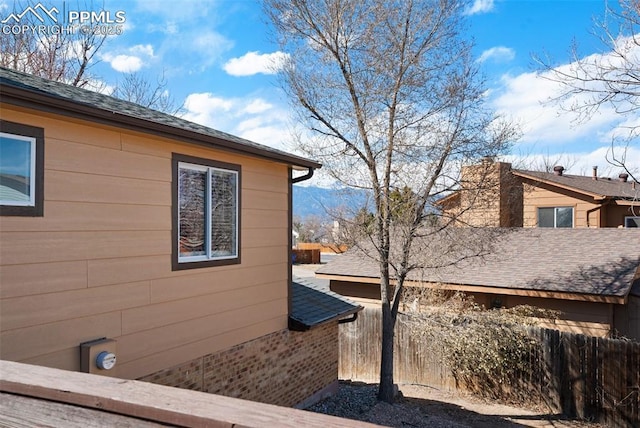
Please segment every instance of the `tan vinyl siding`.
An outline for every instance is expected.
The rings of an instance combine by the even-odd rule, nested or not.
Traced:
[[[544,207],[573,207],[574,211],[574,227],[587,227],[587,211],[598,207],[597,204],[587,201],[577,193],[565,191],[555,188],[551,190],[542,187],[542,184],[537,184],[536,187],[525,184],[523,193],[524,203],[524,227],[537,227],[537,209]],[[597,211],[589,216],[589,227],[600,227],[599,214]]]
[[[509,308],[521,305],[527,305],[542,309],[557,311],[557,319],[551,320],[538,320],[541,326],[564,331],[600,337],[608,337],[611,332],[612,320],[611,316],[612,304],[589,302],[581,302],[548,298],[541,298],[518,296],[492,295],[477,293],[471,293],[474,297],[474,302],[490,308],[493,301],[498,298],[503,306]]]
[[[33,295],[85,288],[87,283],[87,263],[83,261],[24,264],[0,267],[0,298],[4,298]]]
[[[529,305],[544,309],[549,309],[554,311],[558,311],[558,319],[547,323],[543,323],[544,327],[551,328],[577,333],[601,337],[608,337],[612,330],[613,319],[612,318],[613,305],[605,303],[586,302],[582,302],[554,299],[544,299],[531,297],[511,296],[502,297],[503,304],[507,307],[512,307],[520,305]]]
[[[81,342],[106,337],[117,339],[117,376],[135,378],[287,327],[288,207],[288,167],[284,164],[183,143],[130,131],[44,113],[33,114],[24,109],[2,104],[2,119],[45,129],[45,185],[44,218],[0,217],[0,315],[0,358],[74,370],[79,370],[78,347]],[[171,256],[172,234],[172,152],[241,165],[242,171],[241,264],[172,272]]]
[[[636,216],[640,215],[640,203],[636,203],[630,206],[606,205],[603,209],[604,227],[624,227],[625,216]]]

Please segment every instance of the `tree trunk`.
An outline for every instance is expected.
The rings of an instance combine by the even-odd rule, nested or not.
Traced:
[[[382,348],[381,357],[380,380],[378,395],[378,400],[393,404],[395,397],[393,372],[394,364],[394,321],[391,312],[390,304],[387,300],[383,300],[382,307]]]
[[[382,335],[381,354],[380,381],[377,399],[388,403],[393,403],[395,398],[394,389],[393,367],[394,363],[394,328],[395,324],[391,306],[391,299],[394,293],[391,293],[388,257],[388,239],[382,239],[380,240],[387,245],[381,245],[381,258],[380,267],[381,281],[380,285],[382,313]],[[382,236],[388,237],[388,228],[383,228]]]

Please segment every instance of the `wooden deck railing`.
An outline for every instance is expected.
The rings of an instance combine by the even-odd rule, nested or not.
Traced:
[[[259,403],[195,391],[181,389],[132,380],[126,380],[0,360],[0,392],[13,394],[93,409],[100,411],[91,414],[100,419],[100,412],[108,412],[165,424],[188,427],[319,427],[372,427],[376,425],[294,409]],[[82,421],[76,421],[76,426],[83,426]],[[7,415],[0,415],[0,426],[3,419]],[[87,413],[79,413],[80,417],[87,417]],[[30,411],[26,405],[24,412]]]

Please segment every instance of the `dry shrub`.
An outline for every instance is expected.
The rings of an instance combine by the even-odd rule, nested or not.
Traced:
[[[406,313],[413,335],[424,343],[427,349],[436,345],[440,348],[441,362],[450,368],[458,384],[487,398],[498,398],[508,401],[526,401],[531,399],[532,389],[528,387],[526,380],[534,376],[533,369],[530,363],[540,351],[540,344],[527,333],[528,327],[538,324],[541,319],[557,318],[557,313],[530,306],[519,306],[508,309],[486,309],[478,305],[462,293],[421,288],[408,291],[407,300],[410,304]]]

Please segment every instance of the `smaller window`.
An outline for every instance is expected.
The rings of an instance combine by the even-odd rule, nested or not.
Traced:
[[[43,207],[44,131],[43,129],[6,121],[0,120],[0,215],[7,216],[43,216]]]
[[[625,228],[636,228],[640,227],[640,216],[629,216],[625,217]]]
[[[240,166],[220,162],[174,154],[173,158],[174,196],[174,251],[173,269],[177,270],[228,264],[240,263]]]
[[[573,207],[545,207],[543,208],[538,208],[538,227],[563,228],[573,228]]]

